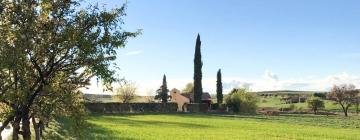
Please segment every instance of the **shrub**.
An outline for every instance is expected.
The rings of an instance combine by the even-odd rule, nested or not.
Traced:
[[[314,97],[318,97],[322,99],[325,99],[327,95],[325,94],[327,93],[320,93],[318,92],[313,94]]]
[[[293,111],[297,108],[296,107],[295,104],[291,103],[293,104],[290,104],[289,109]]]
[[[324,108],[324,104],[323,100],[319,99],[321,98],[315,97],[311,97],[313,98],[310,98],[307,100],[308,106],[314,113],[315,115],[317,111],[319,108]]]
[[[248,113],[252,114],[256,113],[258,99],[255,94],[251,94],[249,93],[244,89],[234,89],[227,97],[225,100],[228,108],[232,111],[236,113]]]

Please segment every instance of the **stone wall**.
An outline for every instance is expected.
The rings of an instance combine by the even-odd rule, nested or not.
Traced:
[[[85,107],[89,112],[94,113],[114,114],[121,113],[173,113],[177,112],[177,104],[175,103],[85,103]],[[210,108],[209,108],[208,104],[201,104],[191,103],[193,104],[188,104],[187,107],[188,111],[191,112],[195,113],[200,112],[205,113],[203,112],[208,112]]]
[[[199,104],[197,103],[192,103],[187,105],[187,109],[189,112],[193,112],[197,113],[198,112],[204,112],[202,113],[207,112],[209,111],[209,105],[204,103]]]
[[[173,113],[177,112],[177,104],[175,103],[85,103],[85,107],[89,112],[94,113],[117,114],[116,113],[165,113]]]

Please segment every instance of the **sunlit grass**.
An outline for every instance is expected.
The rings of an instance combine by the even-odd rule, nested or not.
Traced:
[[[150,140],[188,140],[192,139],[201,140],[201,139],[208,140],[217,139],[215,140],[242,139],[265,139],[269,140],[296,139],[310,139],[314,140],[323,139],[359,139],[360,135],[360,117],[352,117],[348,118],[336,116],[293,115],[281,116],[233,116],[197,114],[180,114],[158,115],[153,115],[93,115],[87,120],[88,126],[83,130],[84,134],[82,139],[90,140],[107,139]]]

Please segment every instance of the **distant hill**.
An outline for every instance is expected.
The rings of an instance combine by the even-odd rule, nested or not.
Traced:
[[[275,91],[265,91],[253,92],[251,92],[259,95],[264,94],[273,94],[282,95],[286,94],[284,95],[299,94],[304,94],[308,95],[310,94],[319,93],[317,92],[323,93],[323,91],[302,91],[286,90],[279,90]]]

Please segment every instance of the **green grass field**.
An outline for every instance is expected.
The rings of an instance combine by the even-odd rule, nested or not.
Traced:
[[[268,98],[260,98],[260,103],[259,101],[258,105],[260,108],[265,107],[282,108],[289,108],[291,104],[284,104],[281,100],[280,102],[280,98],[276,97],[270,97]],[[332,101],[326,100],[324,100],[325,106],[326,107],[320,110],[322,110],[339,112],[342,113],[342,110],[340,105],[336,104]],[[305,103],[293,103],[294,107],[295,105],[295,110],[308,110],[308,105],[305,101]],[[355,106],[351,106],[349,109],[349,112],[355,112]]]
[[[236,116],[197,114],[172,114],[162,115],[150,114],[148,115],[91,115],[87,120],[87,127],[83,128],[82,138],[77,139],[96,140],[111,140],[116,139],[123,140],[188,140],[192,139],[201,140],[210,140],[214,139],[218,140],[241,139],[252,139],[257,140],[261,139],[274,140],[294,140],[292,139],[305,140],[334,139],[353,140],[360,139],[360,117],[351,117],[347,118],[339,116],[325,116],[303,115],[262,116]],[[66,135],[72,135],[73,130],[69,130],[66,120],[62,120],[62,138],[69,139]]]

